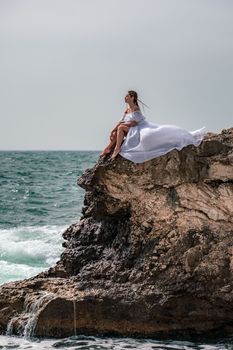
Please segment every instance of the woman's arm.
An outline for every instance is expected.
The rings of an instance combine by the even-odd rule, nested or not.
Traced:
[[[111,133],[112,133],[117,130],[118,126],[121,124],[123,124],[129,126],[129,127],[137,125],[137,120],[133,120],[128,122],[124,122],[123,120],[120,120],[120,122],[118,122],[118,124],[112,129]],[[135,111],[133,112],[137,112],[139,110],[140,112],[140,109],[139,108],[135,108]],[[127,113],[128,109],[126,109],[126,112],[125,110],[124,114]]]
[[[116,126],[112,129],[112,132],[117,130],[118,126],[123,122],[121,121],[119,122],[118,122]]]
[[[131,120],[133,121],[126,122],[122,121],[117,124],[115,128],[111,131],[111,134],[115,132],[116,131],[117,131],[118,126],[122,124],[128,126],[128,127],[132,127],[136,125],[137,125],[137,121]]]
[[[137,121],[131,120],[133,121],[125,122],[121,123],[124,125],[126,125],[130,127],[137,125]]]

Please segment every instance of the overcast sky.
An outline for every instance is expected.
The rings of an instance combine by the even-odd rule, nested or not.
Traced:
[[[107,143],[109,132],[122,116],[126,106],[123,99],[128,89],[137,90],[140,99],[150,106],[144,109],[144,114],[148,120],[161,124],[175,124],[191,131],[206,126],[210,131],[218,132],[233,125],[233,0],[0,0],[0,150],[102,150]]]

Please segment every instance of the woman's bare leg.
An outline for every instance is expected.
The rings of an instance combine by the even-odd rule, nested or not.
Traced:
[[[112,149],[112,147],[115,145],[116,141],[116,137],[117,139],[116,134],[117,133],[115,133],[112,139],[109,144],[108,144],[104,150],[100,155],[100,157],[102,157],[110,153]]]
[[[129,132],[128,131],[128,127],[123,126],[119,126],[117,130],[116,144],[114,150],[114,151],[111,157],[112,160],[115,159],[115,158],[120,151],[120,149],[125,133]]]

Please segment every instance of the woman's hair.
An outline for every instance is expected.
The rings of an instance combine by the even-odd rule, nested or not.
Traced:
[[[144,105],[148,107],[149,109],[149,107],[140,100],[138,99],[138,95],[136,91],[132,90],[129,90],[128,92],[130,96],[134,98],[134,102],[139,108],[138,101],[142,103],[142,105]],[[144,107],[143,108],[144,110]]]
[[[138,102],[138,95],[136,91],[130,90],[128,92],[130,96],[134,98],[134,100],[133,100],[135,104],[139,107]]]

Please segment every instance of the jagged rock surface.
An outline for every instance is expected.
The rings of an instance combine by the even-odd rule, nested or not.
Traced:
[[[12,333],[25,333],[30,335],[62,337],[74,334],[74,326],[77,333],[94,334],[116,334],[130,336],[140,336],[185,338],[222,335],[233,336],[233,128],[229,128],[210,138],[206,137],[199,147],[189,145],[180,151],[174,150],[165,155],[142,164],[135,164],[118,156],[114,162],[100,159],[92,169],[87,169],[78,180],[78,185],[86,190],[81,218],[79,222],[71,225],[63,233],[65,249],[56,265],[32,278],[4,284],[0,289],[0,331],[5,333],[8,323],[8,331]]]

